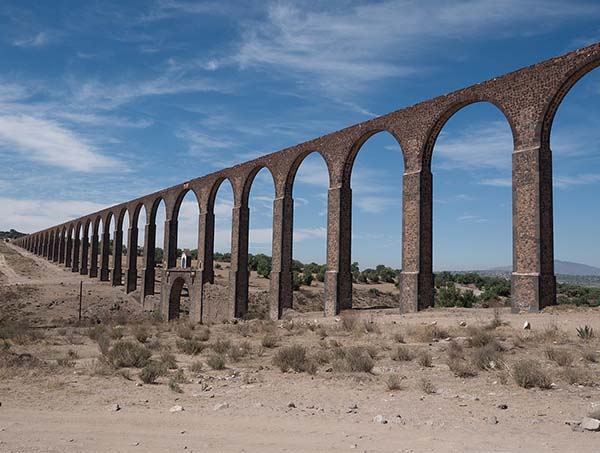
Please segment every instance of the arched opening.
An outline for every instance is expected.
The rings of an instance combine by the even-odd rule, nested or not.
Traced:
[[[171,291],[169,295],[168,320],[182,319],[184,320],[189,318],[190,308],[190,292],[188,287],[183,278],[178,277],[171,286]]]
[[[454,113],[444,126],[436,140],[432,158],[433,190],[433,267],[436,274],[436,283],[435,306],[510,306],[510,277],[512,266],[512,162],[513,139],[510,125],[501,111],[491,103],[475,103],[467,106]],[[475,274],[489,278],[493,275],[500,277],[498,281],[478,278]]]
[[[115,223],[114,214],[110,213],[107,217],[106,223],[103,226],[100,250],[101,248],[101,258],[105,253],[109,254],[104,258],[106,262],[101,259],[101,281],[109,281],[111,276],[111,270],[114,269],[114,258],[113,254],[114,246],[114,227]],[[103,243],[107,240],[107,244]]]
[[[368,138],[353,157],[351,173],[352,203],[352,257],[353,309],[376,308],[399,307],[399,275],[402,265],[402,180],[404,169],[404,161],[402,151],[397,141],[390,133],[380,132]]]
[[[312,152],[303,159],[298,168],[293,180],[292,194],[294,202],[293,219],[293,260],[292,264],[293,280],[293,309],[302,312],[324,311],[324,271],[326,264],[327,238],[327,206],[329,183],[329,173],[324,158],[317,152]]]
[[[577,81],[566,94],[559,106],[551,126],[550,147],[552,154],[554,210],[554,243],[555,273],[557,277],[557,299],[559,303],[571,303],[591,305],[599,305],[600,301],[597,295],[593,296],[587,292],[574,289],[569,285],[588,286],[596,286],[600,279],[600,246],[597,239],[600,214],[598,199],[600,184],[600,68],[596,68]]]
[[[147,217],[146,209],[144,205],[140,205],[135,224],[137,228],[137,244],[136,275],[136,289],[139,291],[144,283],[143,279],[145,247],[146,241],[145,241]]]
[[[127,236],[130,222],[129,217],[129,213],[127,209],[123,209],[119,214],[119,218],[116,219],[116,230],[114,235],[113,260],[113,285],[123,285],[123,270],[128,268],[128,262],[127,258],[129,252],[127,242]]]
[[[177,267],[183,267],[183,264],[191,268],[198,268],[198,242],[199,220],[199,205],[198,200],[195,194],[192,190],[188,190],[178,202],[176,206],[173,218],[177,220]],[[182,257],[185,252],[185,263],[183,263]]]
[[[218,187],[214,200],[214,213],[215,217],[214,236],[214,286],[210,291],[217,291],[224,304],[228,299],[229,281],[229,273],[231,261],[231,241],[232,219],[232,210],[234,206],[234,202],[233,189],[229,180],[224,180]]]
[[[268,298],[270,287],[270,277],[272,257],[272,247],[273,203],[275,192],[273,177],[267,168],[262,168],[257,173],[251,183],[248,202],[249,210],[249,266],[250,272],[248,306],[247,318],[267,319],[269,313]]]
[[[160,199],[158,203],[154,208],[153,217],[150,221],[156,226],[154,243],[155,249],[154,274],[154,285],[152,289],[154,295],[159,295],[161,290],[162,272],[165,266],[166,252],[164,248],[164,235],[166,216],[166,206],[164,200]],[[156,305],[160,302],[160,298],[156,297],[154,300]]]

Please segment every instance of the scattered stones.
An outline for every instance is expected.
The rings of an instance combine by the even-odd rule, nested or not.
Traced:
[[[501,404],[496,407],[499,409],[504,410],[508,409],[508,406],[505,404]]]
[[[184,411],[184,408],[180,405],[176,405],[172,407],[171,406],[170,411],[171,413],[180,412]]]
[[[373,418],[373,422],[377,424],[387,424],[388,422],[388,420],[382,415],[378,415]]]
[[[591,431],[600,431],[600,420],[588,417],[584,417],[581,422],[581,426],[584,430]]]
[[[221,402],[221,403],[216,404],[213,409],[215,411],[221,410],[229,408],[229,403],[225,402]]]
[[[529,330],[531,329],[531,325],[529,321],[525,321],[524,326],[523,324],[523,329],[525,330]]]

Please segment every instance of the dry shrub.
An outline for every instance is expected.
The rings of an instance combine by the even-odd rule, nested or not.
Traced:
[[[568,383],[573,385],[576,384],[586,386],[594,386],[596,383],[592,374],[587,370],[578,368],[570,367],[563,370],[563,376]]]
[[[163,348],[162,347],[162,346],[159,339],[156,337],[151,337],[145,344],[146,348],[153,351],[157,351]]]
[[[404,346],[399,346],[394,350],[392,351],[391,356],[390,356],[392,360],[397,361],[412,361],[414,358],[414,354],[408,347]]]
[[[176,369],[177,367],[177,362],[175,356],[171,353],[167,351],[164,351],[160,356],[160,363],[167,369]]]
[[[425,343],[429,343],[435,340],[443,339],[451,337],[447,329],[433,325],[428,325],[426,326],[418,326],[412,329],[411,335],[414,340],[418,342]]]
[[[275,348],[278,344],[278,338],[275,334],[268,333],[262,338],[261,343],[261,345],[266,348]]]
[[[554,343],[563,343],[568,340],[568,334],[560,329],[558,325],[554,324],[549,324],[540,332],[536,332],[531,338],[532,341],[543,344]]]
[[[421,351],[417,356],[417,361],[421,366],[426,367],[431,367],[432,365],[432,358],[431,354],[427,351]]]
[[[86,333],[88,337],[94,341],[98,342],[99,337],[108,335],[107,334],[107,330],[105,326],[100,324],[94,326],[89,328]]]
[[[349,332],[353,331],[357,327],[358,321],[358,316],[354,313],[348,312],[344,312],[340,317],[340,328],[345,331]]]
[[[118,341],[110,348],[105,356],[109,363],[115,368],[128,367],[142,368],[148,364],[151,356],[151,352],[141,345],[125,340]]]
[[[556,363],[560,366],[566,367],[571,366],[574,360],[573,354],[569,351],[565,349],[550,347],[545,349],[545,354],[548,359]]]
[[[402,379],[399,375],[395,374],[388,374],[385,380],[385,382],[387,389],[391,391],[394,390],[398,390],[402,389]]]
[[[595,350],[587,349],[582,352],[582,356],[585,361],[591,363],[597,363],[598,361],[598,355]]]
[[[227,339],[218,339],[218,340],[210,345],[210,348],[217,354],[223,355],[228,353],[232,346],[231,341]]]
[[[450,356],[447,361],[447,365],[456,377],[464,378],[473,377],[477,375],[477,371],[467,362],[461,358],[454,356]]]
[[[142,369],[139,374],[140,379],[147,384],[154,384],[159,377],[165,374],[165,368],[161,364],[154,362],[148,362]]]
[[[137,340],[138,341],[143,344],[147,342],[149,335],[148,330],[143,326],[137,326],[134,330],[133,334],[134,336]]]
[[[198,360],[191,363],[189,368],[191,372],[196,373],[198,373],[202,372],[203,368],[203,365],[201,361]]]
[[[199,340],[200,341],[205,342],[209,340],[210,336],[210,331],[209,327],[205,326],[200,326],[196,331],[195,338]]]
[[[176,329],[177,336],[181,338],[181,339],[188,340],[192,339],[192,338],[194,334],[193,330],[194,330],[192,325],[188,323],[182,323],[184,324],[179,324]]]
[[[311,356],[312,358],[317,364],[322,365],[330,362],[331,358],[331,355],[329,351],[325,349],[317,349]]]
[[[214,370],[222,370],[225,368],[225,364],[226,364],[224,356],[221,354],[215,353],[217,354],[212,354],[208,357],[207,362],[208,365]]]
[[[114,375],[114,369],[104,360],[99,360],[93,359],[89,364],[87,368],[88,373],[92,376],[100,376],[104,377]]]
[[[171,379],[170,378],[168,385],[169,390],[170,390],[175,393],[179,393],[177,394],[183,393],[183,391],[179,384],[173,380]]]
[[[446,347],[446,352],[449,360],[462,359],[464,358],[464,352],[463,348],[461,344],[454,340],[451,340]]]
[[[109,332],[110,338],[114,340],[120,340],[124,335],[124,330],[122,326],[116,326],[109,330]]]
[[[535,360],[529,359],[522,359],[514,364],[512,370],[513,377],[518,385],[524,388],[528,388],[537,387],[541,389],[547,389],[551,388],[551,379],[542,367],[541,363]]]
[[[274,365],[278,366],[282,372],[286,372],[291,369],[297,372],[307,372],[313,374],[316,372],[316,364],[308,356],[306,348],[300,345],[293,345],[279,349],[273,359]]]
[[[467,341],[470,347],[474,347],[479,348],[487,345],[492,342],[496,342],[495,337],[490,333],[484,329],[475,327],[469,329],[470,331],[470,335]]]
[[[177,371],[171,376],[170,380],[176,383],[181,384],[185,384],[189,382],[187,378],[183,369],[177,369]]]
[[[399,332],[395,332],[397,333],[394,333],[393,338],[394,342],[401,343],[405,343],[405,339],[403,334]]]
[[[245,357],[249,354],[251,350],[251,344],[247,341],[243,341],[238,345],[232,345],[229,351],[229,357],[234,361],[238,361],[240,358]]]
[[[424,377],[419,380],[419,387],[423,392],[427,394],[431,394],[436,393],[437,390],[435,386],[432,381],[428,378]]]
[[[380,334],[381,330],[379,326],[376,322],[372,321],[363,320],[363,328],[366,333],[371,333]]]
[[[494,340],[480,347],[475,348],[471,353],[471,361],[475,367],[481,370],[497,369],[503,362],[502,347]]]
[[[372,370],[375,364],[373,357],[367,348],[359,346],[353,346],[355,347],[343,348],[337,348],[333,350],[334,357],[333,366],[334,369],[339,372],[361,372],[370,373]]]
[[[192,355],[197,355],[203,351],[206,347],[205,343],[204,343],[194,337],[190,339],[180,339],[176,341],[176,345],[179,351],[185,354]]]

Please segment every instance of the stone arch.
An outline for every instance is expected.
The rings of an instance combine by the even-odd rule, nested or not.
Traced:
[[[402,153],[404,168],[407,168],[408,163],[407,160],[407,156],[402,146],[400,139],[394,131],[384,128],[375,128],[377,129],[370,130],[364,133],[354,142],[348,155],[344,163],[344,167],[342,179],[344,184],[350,184],[352,171],[355,161],[360,151],[365,143],[374,136],[382,133],[386,133],[392,136],[397,143]]]
[[[181,206],[182,202],[189,192],[192,192],[194,195],[198,204],[198,209],[200,209],[200,200],[201,200],[200,196],[193,187],[188,187],[183,189],[179,192],[175,198],[175,202],[173,204],[173,208],[170,219],[178,219],[179,213]]]
[[[247,205],[252,186],[254,182],[256,176],[261,170],[266,169],[270,176],[273,183],[273,187],[276,188],[276,183],[274,175],[271,169],[266,165],[261,163],[253,168],[245,177],[242,187],[242,204]]]
[[[517,133],[513,122],[502,104],[493,99],[483,97],[483,98],[476,97],[456,102],[445,109],[442,113],[438,115],[432,126],[428,131],[426,135],[426,139],[422,155],[421,169],[430,169],[431,165],[433,150],[440,133],[449,120],[456,114],[467,106],[480,103],[485,103],[490,104],[500,111],[510,127],[513,140],[513,144],[516,144]]]
[[[129,216],[130,221],[130,217],[127,206],[123,206],[119,208],[115,208],[117,209],[117,213],[115,217],[116,221],[115,229],[121,230],[123,226],[124,218],[126,214]]]
[[[189,286],[186,281],[187,279],[183,277],[177,277],[174,281],[170,286],[169,296],[168,301],[168,310],[166,314],[166,317],[168,321],[179,318],[181,313],[181,299],[183,288],[186,287],[188,288],[188,292],[190,291]]]
[[[305,159],[310,155],[314,153],[318,154],[323,160],[327,169],[329,178],[329,186],[331,186],[333,182],[333,174],[331,166],[329,162],[324,153],[317,149],[313,149],[311,150],[305,151],[300,154],[295,158],[287,172],[286,176],[285,191],[285,195],[291,196],[293,193],[293,187],[298,170]]]
[[[556,91],[547,104],[541,121],[538,128],[542,147],[544,149],[550,149],[550,138],[552,126],[554,119],[559,108],[564,99],[572,88],[585,76],[600,66],[600,56],[573,69],[565,76],[564,80],[560,86]]]

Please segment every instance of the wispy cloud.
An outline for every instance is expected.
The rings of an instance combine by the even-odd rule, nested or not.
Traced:
[[[48,44],[50,39],[48,33],[44,32],[40,32],[32,36],[28,37],[14,40],[13,45],[17,47],[27,48],[28,47],[32,48],[33,47],[42,47]]]
[[[476,215],[465,214],[467,215],[458,216],[457,221],[460,223],[487,223],[489,219]]]
[[[81,172],[92,172],[119,168],[119,163],[116,159],[103,155],[82,137],[55,121],[23,115],[0,115],[0,148],[4,154],[18,151],[24,159]]]
[[[554,176],[554,187],[561,189],[568,189],[575,186],[591,185],[600,183],[600,174],[578,174],[580,175],[568,176]]]
[[[512,182],[511,178],[487,178],[480,180],[479,184],[484,185],[496,187],[512,187]]]

